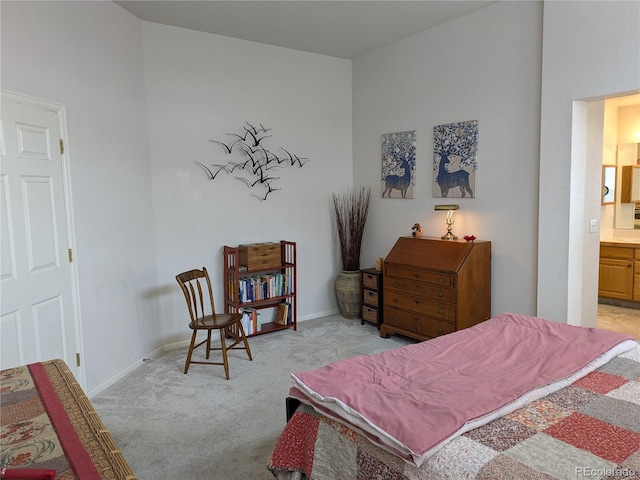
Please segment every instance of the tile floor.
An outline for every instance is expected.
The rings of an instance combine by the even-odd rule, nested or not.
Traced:
[[[630,334],[636,337],[640,341],[640,310],[604,304],[598,304],[598,314],[597,327]]]

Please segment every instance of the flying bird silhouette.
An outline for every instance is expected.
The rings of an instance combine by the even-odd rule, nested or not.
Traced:
[[[297,163],[300,167],[301,167],[309,161],[309,159],[305,157],[300,157],[296,154],[292,154],[283,147],[279,147],[287,154],[289,158],[290,165],[293,166]],[[282,159],[282,161],[286,161],[288,159]]]
[[[271,128],[267,128],[262,125],[262,123],[258,124],[260,125],[260,129],[258,129],[248,122],[246,122],[246,123],[257,136],[260,133],[265,133],[271,130]]]
[[[281,177],[269,177],[259,178],[252,182],[245,178],[238,176],[234,176],[235,179],[242,181],[248,186],[251,188],[256,186],[259,183],[266,183],[271,180],[276,180],[280,178]]]
[[[294,153],[295,160],[299,165],[299,167],[301,167],[309,161],[309,159],[305,157],[299,157],[295,154]]]
[[[229,162],[228,165],[233,165],[231,169],[229,170],[228,168],[227,171],[228,173],[232,173],[235,169],[240,168],[238,169],[244,170],[246,166],[246,165],[249,161],[248,159],[247,161],[243,163],[233,162]]]
[[[274,161],[278,161],[278,157],[274,154],[262,146],[260,146],[259,150],[261,153],[264,159],[266,164],[268,164]]]
[[[227,166],[214,164],[211,166],[219,167],[219,169],[214,174],[211,169],[210,169],[206,166],[198,161],[194,161],[194,163],[195,163],[201,167],[208,173],[209,179],[213,180],[221,170],[225,170],[228,174],[229,173],[231,172],[225,167]]]
[[[242,147],[238,147],[242,154],[248,157],[254,167],[259,164],[260,160],[260,158],[256,156],[255,158],[252,154],[252,153],[256,153],[259,151],[257,150],[251,152],[246,149]]]
[[[256,194],[250,194],[253,196],[261,200],[266,200],[267,196],[271,193],[275,191],[282,190],[280,189],[271,187],[270,183],[269,182],[265,182],[263,183],[267,186],[267,190],[264,195],[265,196],[261,196]]]
[[[217,140],[213,140],[211,139],[210,141],[221,145],[224,147],[228,154],[230,154],[233,148],[233,147],[239,140],[234,141],[230,146],[229,146],[223,142]]]
[[[258,136],[262,133],[265,133],[271,129],[265,129],[261,123],[261,127],[262,128],[258,129],[249,123],[247,122],[246,123],[251,128],[243,127],[246,133],[245,134],[245,142],[247,133],[252,137],[253,141],[253,146],[258,147],[261,141],[265,138],[271,137],[273,135],[266,135]]]

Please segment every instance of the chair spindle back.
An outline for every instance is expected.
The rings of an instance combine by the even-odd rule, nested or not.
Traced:
[[[206,267],[203,267],[202,270],[195,269],[175,276],[184,294],[192,322],[197,322],[198,319],[204,317],[207,313],[205,303],[208,300],[209,305],[211,312],[215,312],[214,301],[211,284]],[[206,291],[208,294],[208,298],[204,295],[204,284],[206,284]]]

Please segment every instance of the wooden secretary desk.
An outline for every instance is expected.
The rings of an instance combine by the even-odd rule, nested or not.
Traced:
[[[380,336],[386,338],[395,333],[421,340],[425,340],[472,326],[491,317],[491,241],[453,241],[424,237],[420,238],[400,237],[385,259],[383,275],[384,321],[380,327]]]

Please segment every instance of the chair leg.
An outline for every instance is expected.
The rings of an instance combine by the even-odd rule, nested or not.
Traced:
[[[237,325],[242,339],[247,353],[250,361],[252,361],[252,356],[251,352],[245,332],[241,323],[238,323]]]
[[[197,330],[193,330],[192,336],[184,369],[184,374],[187,374],[190,365],[195,342],[197,334]]]
[[[208,330],[207,333],[206,355],[206,359],[209,359],[210,357],[211,345],[211,330]]]
[[[225,340],[225,329],[221,327],[220,332],[221,350],[222,354],[224,367],[226,376],[226,379],[229,380],[229,369],[227,355],[227,350]]]

